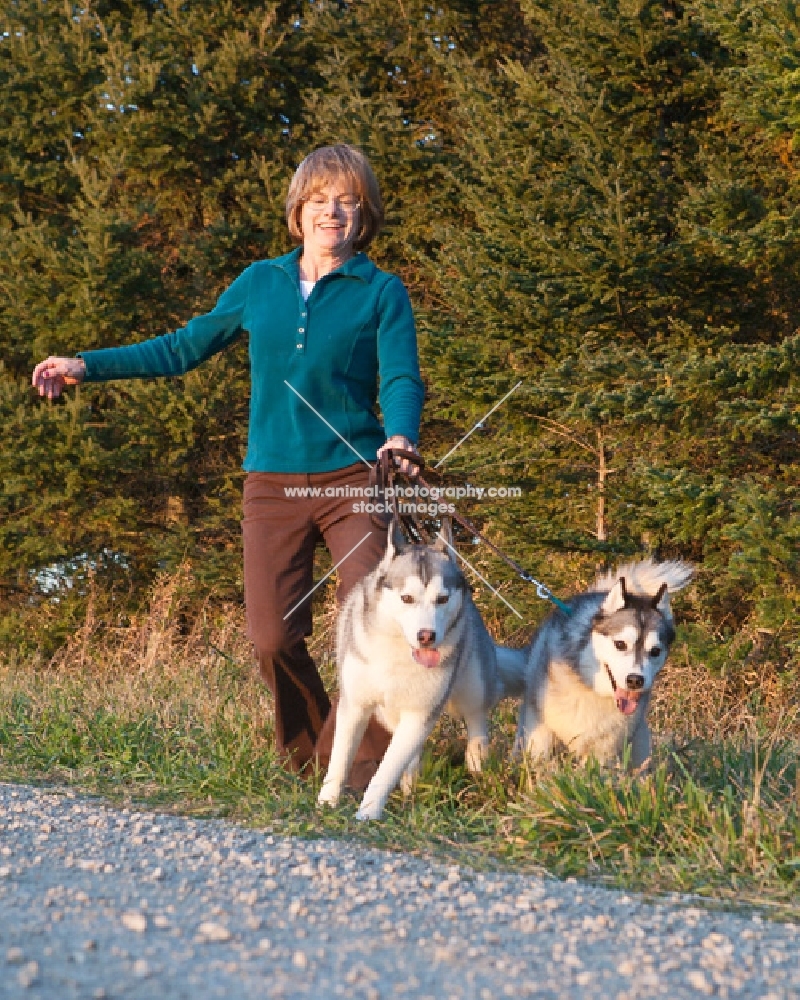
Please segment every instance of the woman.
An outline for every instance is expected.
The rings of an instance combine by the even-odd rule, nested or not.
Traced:
[[[301,245],[286,256],[252,263],[222,295],[213,310],[174,332],[135,345],[83,352],[74,358],[50,357],[35,367],[32,382],[41,395],[53,400],[66,385],[112,379],[184,374],[248,331],[251,374],[251,393],[243,523],[245,597],[248,627],[262,676],[274,694],[277,750],[289,768],[303,773],[317,758],[324,765],[331,739],[331,704],[304,640],[313,630],[310,598],[315,543],[323,539],[338,567],[340,602],[352,585],[376,565],[385,548],[386,531],[353,503],[354,491],[367,486],[369,465],[386,447],[415,451],[423,394],[419,372],[414,324],[408,294],[398,277],[379,270],[364,253],[383,223],[383,208],[377,182],[366,157],[356,148],[340,144],[315,150],[298,166],[287,195],[286,216],[291,234]],[[350,781],[366,785],[390,738],[373,719],[362,744]],[[385,432],[374,412],[377,399],[384,418]]]

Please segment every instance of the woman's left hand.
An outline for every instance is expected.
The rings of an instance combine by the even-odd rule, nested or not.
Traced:
[[[417,447],[407,438],[399,435],[395,435],[387,440],[385,444],[378,449],[377,456],[380,457],[383,452],[390,449],[396,449],[411,452],[417,455],[419,454]],[[407,459],[395,458],[395,462],[399,471],[405,475],[413,477],[419,472],[419,467]]]

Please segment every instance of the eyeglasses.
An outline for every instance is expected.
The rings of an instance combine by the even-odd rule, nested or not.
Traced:
[[[322,211],[332,202],[346,214],[352,214],[356,212],[361,205],[361,201],[359,197],[353,194],[346,194],[339,196],[334,196],[328,197],[319,193],[310,196],[305,202],[309,209],[313,213],[318,213]]]

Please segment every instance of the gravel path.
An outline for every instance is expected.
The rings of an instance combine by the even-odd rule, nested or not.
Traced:
[[[625,895],[576,883],[508,873],[482,873],[339,842],[275,838],[228,824],[111,808],[72,793],[0,784],[0,998],[193,998],[260,998],[415,998],[495,1000],[504,997],[618,998],[715,996],[767,1000],[800,996],[799,926],[767,923],[758,918],[706,911],[674,901],[653,904]]]

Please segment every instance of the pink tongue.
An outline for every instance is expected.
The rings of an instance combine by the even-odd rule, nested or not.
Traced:
[[[435,649],[427,649],[419,648],[412,650],[412,655],[415,661],[421,665],[430,668],[438,666],[440,661],[441,656],[439,651]]]
[[[633,694],[619,691],[615,693],[615,699],[618,710],[624,715],[630,715],[636,710],[639,698],[638,694]]]

